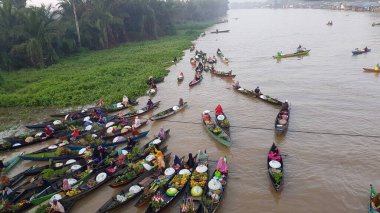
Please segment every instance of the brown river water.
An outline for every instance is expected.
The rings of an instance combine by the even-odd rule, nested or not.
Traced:
[[[182,97],[189,105],[186,109],[164,121],[151,122],[145,129],[151,128],[149,139],[163,127],[171,129],[171,136],[168,142],[168,150],[174,154],[182,155],[206,148],[211,159],[216,160],[221,156],[227,156],[230,168],[229,182],[219,212],[366,212],[370,182],[380,190],[380,174],[378,170],[380,131],[380,118],[377,114],[380,102],[380,78],[377,74],[363,73],[361,67],[373,67],[379,61],[380,41],[380,27],[371,27],[371,22],[380,21],[380,14],[321,10],[281,10],[258,9],[254,10],[230,10],[228,16],[229,22],[216,25],[206,31],[207,35],[194,41],[198,50],[202,50],[210,55],[214,55],[219,47],[231,61],[229,65],[218,62],[217,66],[219,70],[233,70],[242,87],[250,89],[260,86],[263,93],[291,102],[291,118],[288,132],[283,136],[275,136],[274,131],[274,121],[279,109],[271,105],[242,95],[232,90],[230,80],[224,80],[206,73],[202,82],[189,90],[188,84],[195,75],[188,60],[194,55],[187,50],[182,61],[172,68],[164,83],[158,85],[158,93],[152,100],[162,102],[154,114],[178,103],[178,98]],[[222,105],[231,123],[231,135],[234,145],[229,149],[213,140],[200,123],[200,115],[203,110],[215,108],[218,103]],[[266,167],[266,156],[273,142],[277,142],[284,155],[285,179],[283,190],[277,193],[271,186]],[[95,212],[107,200],[120,190],[104,186],[77,202],[71,212]],[[285,53],[294,51],[299,44],[311,49],[310,55],[301,59],[295,58],[284,59],[278,62],[270,57],[281,50]],[[372,49],[372,53],[352,57],[351,50],[356,47],[367,46]],[[133,202],[116,212],[144,212],[145,208],[135,209]],[[10,174],[15,174],[34,164],[34,162],[23,162]],[[181,199],[177,199],[165,212],[178,212]],[[185,81],[178,85],[176,77],[180,71],[184,71]],[[223,30],[229,29],[231,33],[217,34],[208,34],[215,29]],[[30,152],[47,145],[43,144],[23,149]],[[139,99],[142,106],[146,103],[147,96]],[[325,25],[330,19],[335,24],[331,27]],[[14,154],[6,154],[2,157],[8,157]]]

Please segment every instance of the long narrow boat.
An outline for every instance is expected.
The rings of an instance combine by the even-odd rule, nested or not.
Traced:
[[[195,85],[199,83],[203,80],[203,76],[201,76],[198,80],[194,79],[189,83],[189,85],[190,87]]]
[[[1,145],[0,143],[0,151],[10,150],[32,145],[40,143],[48,140],[52,138],[54,136],[52,135],[51,135],[47,137],[37,137],[34,135],[28,135],[22,136],[23,135],[20,136],[4,138],[5,142],[4,141]],[[29,143],[25,141],[28,137],[32,139]]]
[[[380,69],[364,68],[363,67],[364,72],[375,72],[380,73]]]
[[[204,126],[208,132],[215,140],[224,145],[228,147],[232,146],[232,142],[230,138],[227,133],[222,130],[217,124],[213,122],[210,116],[211,115],[208,115],[209,119],[207,120],[205,120],[204,115],[209,113],[208,109],[201,114],[201,119]]]
[[[228,72],[218,71],[214,69],[211,69],[211,73],[217,76],[225,78],[233,78],[237,76],[233,74],[232,75],[232,70]]]
[[[23,154],[24,155],[25,152],[21,152],[21,153],[14,157],[13,157],[9,160],[3,163],[6,168],[1,172],[2,175],[6,175],[8,172],[12,170],[14,166],[18,164],[18,162],[22,159],[20,158]]]
[[[186,107],[187,106],[187,102],[184,102],[182,106],[176,105],[175,106],[163,111],[158,113],[154,115],[149,119],[153,120],[157,120],[165,118],[174,114],[180,111]]]
[[[220,57],[222,61],[223,62],[227,64],[228,66],[229,60],[226,56],[225,58],[224,54],[219,50],[217,52],[218,57]]]
[[[138,178],[136,180],[129,184],[121,190],[118,194],[114,196],[105,203],[104,203],[102,207],[98,209],[97,213],[104,213],[112,211],[121,207],[126,204],[130,202],[142,193],[143,193],[143,189],[149,186],[154,179],[156,177],[152,169],[151,171],[146,173]]]
[[[372,200],[377,193],[374,188],[372,184],[370,184],[370,193],[368,205],[369,213],[379,213],[379,212],[375,210],[371,203],[372,201]]]
[[[160,101],[153,103],[153,106],[149,108],[146,106],[136,111],[125,114],[124,115],[125,118],[129,118],[141,115],[146,113],[152,110],[157,107],[158,107],[158,106],[160,102]]]
[[[270,104],[278,106],[282,106],[283,102],[278,100],[278,99],[272,97],[268,95],[259,94],[261,95],[256,94],[254,91],[253,91],[246,89],[245,89],[241,87],[237,87],[233,86],[234,90],[238,92],[251,97],[255,97],[261,100]]]
[[[147,188],[139,198],[135,205],[135,207],[140,207],[148,203],[158,190],[162,189],[161,188],[166,186],[169,182],[179,171],[179,169],[176,173],[175,170],[174,165],[171,167],[167,168],[164,172],[164,174],[157,177]],[[179,159],[181,160],[179,167],[180,168],[182,168],[184,161],[185,156],[181,156],[183,157]]]
[[[217,115],[215,112],[215,118],[216,122],[218,125],[219,126],[228,134],[229,134],[230,123],[226,115],[225,114],[225,113],[220,114],[222,115]]]
[[[288,109],[286,110],[280,110],[280,111],[277,115],[275,121],[275,132],[278,133],[283,133],[288,129],[290,117],[290,110]]]
[[[366,49],[368,50],[364,49],[360,49],[362,50],[356,49],[352,51],[353,56],[354,55],[357,55],[366,53],[371,52],[371,49]]]
[[[283,184],[284,180],[284,174],[283,161],[281,155],[279,160],[270,160],[269,155],[271,152],[280,154],[279,153],[277,147],[275,144],[276,143],[273,143],[268,153],[267,160],[267,167],[269,176],[272,184],[275,190],[278,191],[280,190]]]
[[[227,185],[228,177],[228,171],[227,171],[223,173],[217,170],[217,167],[211,176],[210,175],[210,180],[208,183],[208,190],[207,190],[203,199],[203,209],[202,213],[215,213],[219,207],[222,202],[223,194],[225,193],[225,189]],[[223,159],[227,165],[227,161],[225,157],[224,159]]]
[[[186,185],[190,179],[190,177],[194,168],[190,168],[188,169],[183,169],[179,171],[168,184],[160,189],[152,198],[149,206],[147,210],[146,209],[146,213],[155,213],[160,212],[169,206],[169,205],[180,193],[180,192],[184,190]],[[155,197],[158,197],[163,200],[163,204],[158,207],[157,207],[152,203],[155,202]]]
[[[106,147],[115,146],[123,144],[128,143],[128,139],[126,137],[125,139],[119,140],[115,142],[111,141],[107,141],[98,145],[91,145],[90,146],[91,148],[95,148],[99,146]],[[71,145],[66,146],[71,150],[80,150],[90,145],[73,145],[75,144]],[[144,137],[146,137],[149,132],[150,131],[145,131],[134,137],[130,140],[136,141]]]
[[[149,153],[149,147],[153,146],[151,145],[156,145],[158,148],[164,144],[167,140],[169,135],[170,129],[169,129],[165,131],[166,133],[166,137],[161,140],[160,138],[156,137],[154,138],[145,145],[140,149],[140,155],[134,160],[142,159],[140,158],[145,158]],[[113,188],[119,187],[123,185],[128,184],[130,180],[128,178],[125,182],[122,178],[119,180],[117,179],[109,185]],[[124,171],[122,171],[115,175],[124,176],[125,176]],[[166,151],[163,149],[161,149],[161,151]]]
[[[227,33],[231,30],[220,30],[222,31],[219,30],[217,31],[213,31],[209,33],[213,33],[216,34],[221,33]]]
[[[274,59],[288,58],[291,57],[303,56],[308,55],[308,54],[310,51],[311,50],[306,50],[304,51],[293,53],[288,54],[280,55],[273,56]]]
[[[208,163],[208,159],[203,159],[206,160],[202,162],[198,162],[198,164],[195,170],[192,174],[190,180],[190,184],[187,185],[185,192],[183,196],[181,205],[180,206],[180,212],[182,213],[195,212],[200,212],[202,204],[202,198],[204,195],[207,189],[207,184],[209,177]]]

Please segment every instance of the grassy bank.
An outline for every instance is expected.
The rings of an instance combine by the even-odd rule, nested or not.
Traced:
[[[192,40],[196,39],[200,32],[213,23],[188,23],[188,24],[176,27],[178,33],[174,36],[163,37],[157,40],[140,42],[130,43],[111,49],[87,52],[66,58],[60,62],[47,68],[38,70],[34,69],[25,69],[14,72],[1,72],[2,80],[0,87],[0,107],[23,106],[73,106],[87,104],[96,102],[99,98],[103,98],[106,103],[112,103],[121,101],[123,94],[132,97],[144,96],[148,86],[145,82],[149,76],[165,76],[173,58],[181,56],[184,50],[190,47]]]

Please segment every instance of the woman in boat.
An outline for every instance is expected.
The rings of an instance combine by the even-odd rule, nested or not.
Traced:
[[[127,139],[128,143],[127,141],[127,145],[126,149],[128,150],[132,150],[132,149],[138,142],[138,140],[133,140],[129,135]]]
[[[164,129],[162,127],[159,132],[158,137],[162,140],[166,138],[166,133]]]
[[[203,153],[200,149],[198,152],[198,156],[199,162],[203,164],[207,164],[208,159],[208,155],[206,150],[205,149]]]
[[[50,209],[49,213],[64,213],[65,211],[65,210],[63,206],[60,202],[55,199],[54,199],[51,205],[51,209]]]
[[[172,166],[174,170],[175,169],[177,171],[180,169],[181,165],[181,159],[176,155],[175,154],[174,161],[174,162]]]
[[[165,164],[164,157],[163,153],[160,150],[156,149],[155,150],[155,154],[156,152],[155,156],[157,163],[158,167],[162,170],[165,168]]]
[[[213,56],[213,63],[215,63],[216,65],[217,61],[216,56]]]
[[[195,159],[193,158],[192,153],[189,153],[188,156],[188,160],[185,165],[185,168],[189,169],[194,167],[195,163]]]
[[[153,76],[150,76],[148,79],[148,84],[151,85],[154,81]]]
[[[131,126],[134,128],[137,128],[141,126],[141,120],[137,117],[139,116],[136,116],[134,122],[135,123]]]
[[[73,132],[71,136],[70,140],[72,140],[72,141],[78,138],[80,133],[79,134],[79,130],[75,127],[74,126]]]
[[[262,94],[258,85],[257,88],[253,91],[257,94],[255,95],[261,95]]]
[[[126,161],[126,157],[122,152],[122,150],[118,150],[118,155],[116,165],[119,167],[123,167],[125,165]]]
[[[87,146],[85,151],[84,154],[84,158],[86,159],[90,159],[92,157],[92,153],[93,153],[90,146]]]
[[[367,45],[364,49],[365,52],[368,52],[368,48]]]
[[[152,89],[153,89],[157,91],[157,87],[155,83],[153,82],[152,81],[151,88]]]
[[[181,72],[178,77],[179,78],[184,78],[184,76],[183,72]]]
[[[202,118],[205,123],[210,123],[211,122],[211,118],[209,114],[208,113],[204,113],[202,117]]]
[[[216,115],[220,115],[223,114],[223,110],[220,104],[219,103],[215,109]]]
[[[184,102],[182,98],[179,99],[179,104],[178,105],[179,107],[183,106]]]
[[[282,109],[280,110],[288,110],[289,108],[289,104],[287,99],[282,105]]]
[[[268,155],[269,160],[273,160],[280,161],[281,159],[280,151],[276,146],[276,150],[274,151],[270,151],[270,153]]]
[[[153,108],[154,104],[151,99],[148,99],[147,106],[148,110],[149,109]]]
[[[70,191],[72,187],[71,186],[69,182],[68,183],[68,179],[64,178],[66,179],[63,179],[62,188],[63,191],[66,192]]]
[[[227,174],[228,172],[228,165],[227,165],[225,157],[220,157],[217,164],[216,169],[218,171],[222,173],[223,174]]]
[[[372,197],[371,201],[371,205],[373,209],[377,211],[377,212],[380,211],[380,193],[377,193],[376,195]]]
[[[125,107],[127,107],[129,104],[129,100],[127,96],[123,96],[122,103],[124,106]]]
[[[135,136],[139,135],[140,134],[137,128],[132,127],[132,135]]]
[[[240,84],[239,81],[235,81],[233,85],[234,88],[239,89],[240,88]]]
[[[178,59],[176,58],[178,57],[174,57],[173,60],[174,63],[176,63]]]
[[[46,134],[46,138],[47,137],[51,136],[54,132],[54,129],[50,126],[52,125],[47,125],[44,129],[44,133]]]
[[[195,79],[196,81],[200,80],[200,79],[202,75],[198,72],[197,71],[195,75]]]
[[[104,102],[101,98],[98,102],[97,106],[99,107],[103,107],[104,106]]]

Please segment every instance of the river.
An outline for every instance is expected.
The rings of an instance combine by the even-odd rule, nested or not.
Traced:
[[[189,107],[164,121],[151,122],[150,139],[162,127],[171,129],[171,136],[168,142],[170,152],[181,156],[202,149],[207,149],[211,159],[216,160],[221,156],[227,156],[230,168],[229,182],[219,212],[366,212],[368,199],[369,185],[371,183],[380,190],[380,182],[378,168],[378,158],[380,137],[366,137],[379,135],[380,117],[376,116],[380,101],[380,77],[375,74],[362,72],[362,67],[372,67],[379,62],[378,53],[380,49],[380,27],[371,27],[372,22],[380,21],[380,14],[340,11],[297,9],[254,9],[252,10],[230,10],[228,17],[229,22],[216,25],[206,31],[207,35],[194,41],[197,48],[213,56],[219,47],[230,61],[229,65],[218,62],[217,69],[226,71],[232,69],[243,88],[252,89],[259,85],[263,93],[283,100],[287,99],[291,104],[291,116],[289,130],[284,136],[276,136],[273,129],[274,121],[279,109],[273,106],[237,93],[231,87],[232,81],[224,80],[206,73],[201,84],[189,89],[188,84],[195,75],[188,60],[194,55],[187,50],[182,60],[175,66],[171,67],[171,71],[162,84],[158,84],[158,93],[153,100],[162,102],[155,113],[175,105],[180,97],[189,102]],[[219,102],[222,106],[232,125],[231,132],[233,146],[229,149],[219,144],[211,138],[200,123],[200,113],[207,109],[213,110]],[[285,179],[283,190],[277,193],[271,186],[266,167],[266,156],[273,142],[277,142],[284,155]],[[104,185],[95,192],[79,201],[72,212],[94,212],[107,200],[118,191]],[[302,58],[292,58],[276,61],[270,57],[278,51],[293,52],[300,43],[311,50],[310,55]],[[352,57],[351,50],[356,47],[362,48],[365,46],[371,47],[372,53]],[[146,208],[136,209],[133,202],[117,212],[144,212]],[[178,212],[181,199],[177,199],[165,212]],[[182,84],[177,84],[176,77],[181,70],[186,77]],[[208,34],[215,29],[223,30],[229,29],[230,33]],[[34,163],[23,162],[12,174]],[[27,151],[38,149],[42,146],[27,147]],[[141,104],[146,103],[147,97],[139,99]],[[330,19],[334,22],[333,26],[325,25]]]

